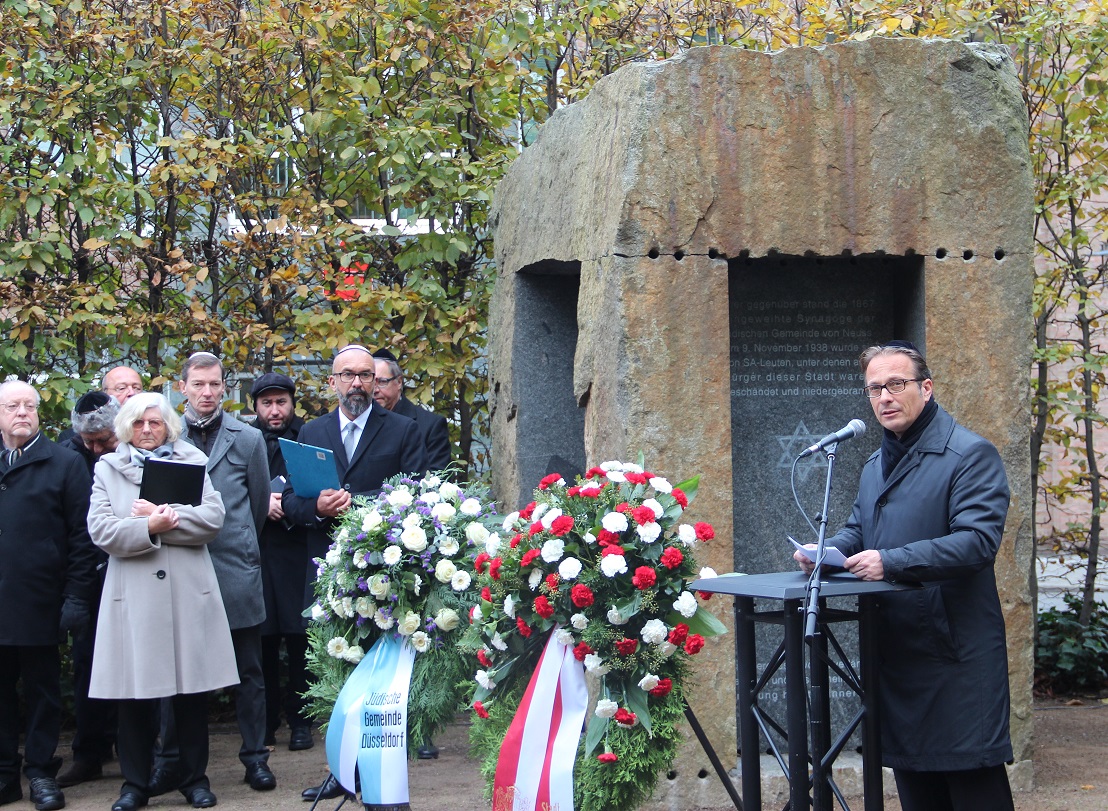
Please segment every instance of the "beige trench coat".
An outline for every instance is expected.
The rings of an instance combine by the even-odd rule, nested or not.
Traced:
[[[151,539],[147,531],[148,518],[131,518],[131,506],[138,496],[142,470],[130,461],[131,445],[121,444],[115,452],[106,455],[96,464],[88,521],[90,538],[110,556],[98,619],[89,696],[108,699],[151,698],[203,692],[238,683],[235,655],[221,595],[206,544],[215,537],[224,522],[224,504],[206,475],[202,505],[173,505],[179,516],[179,527]],[[172,459],[203,465],[207,456],[182,439],[174,443]]]

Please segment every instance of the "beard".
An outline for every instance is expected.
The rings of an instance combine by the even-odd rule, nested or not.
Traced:
[[[362,391],[352,389],[345,394],[339,393],[339,402],[343,409],[352,417],[356,418],[369,409],[371,401],[369,395]]]

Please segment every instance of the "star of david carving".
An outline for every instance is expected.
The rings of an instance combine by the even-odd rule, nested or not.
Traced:
[[[814,434],[807,428],[802,419],[790,435],[777,435],[776,439],[781,447],[781,455],[777,463],[777,468],[790,469],[795,458],[806,448],[818,442],[821,437]],[[796,474],[798,482],[805,482],[814,469],[821,468],[827,465],[826,457],[820,453],[798,464]]]

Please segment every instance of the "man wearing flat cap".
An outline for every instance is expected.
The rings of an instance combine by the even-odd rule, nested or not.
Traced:
[[[297,440],[305,422],[295,414],[295,384],[287,375],[271,372],[258,377],[250,391],[257,417],[256,425],[265,439],[272,487],[268,517],[259,536],[266,618],[262,625],[262,665],[266,697],[266,745],[273,745],[283,709],[290,731],[288,748],[293,751],[311,748],[314,744],[302,694],[307,688],[306,652],[308,642],[301,614],[308,562],[306,530],[286,519],[282,506],[282,492],[288,478],[279,439]],[[288,666],[288,686],[282,691],[280,675],[280,647],[284,640]]]
[[[426,466],[429,471],[445,470],[451,462],[450,442],[447,422],[445,418],[418,404],[414,403],[404,396],[404,376],[397,359],[388,349],[379,349],[374,352],[376,377],[373,398],[377,404],[394,413],[415,420],[423,440]]]

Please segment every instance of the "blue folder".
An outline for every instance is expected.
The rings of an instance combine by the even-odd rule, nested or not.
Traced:
[[[334,459],[334,453],[329,449],[300,443],[280,437],[280,445],[290,480],[295,494],[301,497],[314,499],[324,490],[341,488],[338,472]]]

